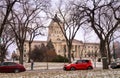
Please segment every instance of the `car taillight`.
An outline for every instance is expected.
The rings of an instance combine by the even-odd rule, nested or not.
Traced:
[[[66,66],[68,65],[63,65]]]

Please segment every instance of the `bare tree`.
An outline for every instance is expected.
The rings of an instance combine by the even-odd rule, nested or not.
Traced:
[[[1,44],[2,42],[1,47],[2,47],[1,56],[1,58],[2,56],[1,61],[4,61],[5,57],[5,56],[7,53],[8,48],[15,40],[14,39],[14,35],[11,29],[9,28],[11,27],[5,27],[4,31],[3,29],[2,37],[2,41]]]
[[[107,42],[112,34],[113,34],[113,30],[114,32],[119,25],[120,23],[120,21],[119,21],[116,19],[114,11],[112,11],[112,10],[109,6],[114,3],[114,0],[109,1],[107,0],[105,1],[101,0],[95,1],[97,0],[88,0],[81,6],[76,4],[75,5],[80,7],[78,8],[84,8],[82,9],[86,12],[86,16],[88,16],[88,24],[89,22],[88,26],[90,24],[91,27],[97,35],[100,40],[100,51],[102,59],[103,65],[103,69],[108,69],[107,54],[107,50],[106,46]],[[92,3],[91,6],[88,6],[88,3],[92,2],[90,3]]]
[[[29,26],[28,31],[29,38],[28,41],[29,45],[29,49],[28,53],[29,51],[28,58],[28,62],[30,62],[29,54],[31,54],[31,45],[35,37],[39,36],[40,35],[44,35],[44,32],[41,32],[46,28],[42,25],[40,25],[37,21],[34,26],[33,28],[33,22],[31,25],[31,29]]]
[[[62,2],[64,1],[61,0],[60,4],[58,8],[58,13],[61,18],[61,20],[56,16],[58,15],[54,16],[57,18],[55,19],[59,26],[66,40],[66,42],[68,49],[68,54],[69,62],[71,62],[71,57],[72,43],[76,34],[79,29],[86,21],[84,18],[83,10],[82,12],[79,8],[79,11],[76,10],[78,10],[77,7],[75,9],[74,5],[70,5],[73,3],[69,2],[66,4],[62,5]],[[64,7],[64,8],[61,7],[65,6]],[[64,24],[61,24],[62,23]]]
[[[13,9],[12,13],[12,17],[13,19],[10,23],[11,28],[12,28],[15,35],[17,47],[18,47],[20,53],[20,57],[19,61],[22,65],[23,63],[24,47],[24,41],[25,43],[27,33],[30,23],[32,23],[32,20],[37,20],[37,18],[39,15],[42,9],[43,11],[50,1],[48,0],[21,0],[21,2],[17,4],[15,8]]]
[[[11,56],[13,60],[13,62],[18,59],[18,55],[14,52],[16,51],[14,51]]]
[[[17,1],[18,0],[1,0],[0,3],[0,11],[1,9],[0,14],[1,17],[0,22],[0,38],[1,36],[3,31],[6,23],[10,14],[10,12],[11,12],[14,5]]]
[[[86,46],[86,44],[90,38],[89,36],[91,33],[91,29],[88,27],[83,26],[82,28],[84,32],[83,33],[83,40],[84,38],[83,45],[81,47],[79,55],[80,59],[82,59],[84,52],[88,54],[90,53],[87,53],[87,48],[85,48]],[[85,56],[86,56],[86,55],[85,54]]]
[[[1,62],[2,61],[4,61],[5,54],[6,54],[3,50],[7,50],[5,48],[6,46],[6,45],[1,43],[2,39],[3,40],[2,36],[3,38],[3,34],[6,24],[7,20],[8,20],[11,13],[13,7],[17,1],[18,0],[1,0],[0,3],[0,18],[1,16],[0,21],[0,51],[2,58]],[[4,48],[4,49],[3,49],[3,48]]]
[[[29,54],[31,54],[31,45],[35,37],[40,36],[38,35],[44,36],[45,35],[44,30],[46,30],[46,28],[43,24],[43,19],[45,22],[46,17],[45,19],[45,16],[41,16],[43,15],[39,16],[41,15],[38,16],[30,22],[28,30],[28,36],[29,36],[28,40],[29,44],[29,49],[28,53],[29,51],[28,58],[28,62],[30,62]],[[43,1],[43,6],[40,7],[38,4],[39,10],[38,8],[39,12],[43,12],[46,13],[46,12],[50,7],[50,1],[48,0],[46,0],[47,2],[48,3],[44,2]],[[42,3],[42,1],[40,2]],[[44,5],[45,5],[45,6],[44,7]],[[43,10],[43,8],[44,8],[44,9]],[[42,4],[41,4],[41,5],[42,5]]]

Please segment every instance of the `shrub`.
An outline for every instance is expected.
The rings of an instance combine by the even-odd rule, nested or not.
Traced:
[[[60,55],[57,55],[53,60],[53,62],[68,62],[69,61],[68,58],[64,57]]]

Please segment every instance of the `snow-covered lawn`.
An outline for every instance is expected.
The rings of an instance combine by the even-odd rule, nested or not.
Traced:
[[[34,70],[36,71],[32,70],[34,71],[28,71],[20,73],[0,73],[0,78],[120,78],[120,69],[113,69],[115,70],[111,69],[105,70],[100,69],[92,70],[84,70],[74,71],[70,71],[56,70],[50,69],[52,70],[41,70],[43,71],[39,70]]]

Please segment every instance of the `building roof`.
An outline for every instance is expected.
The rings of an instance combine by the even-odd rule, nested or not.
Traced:
[[[46,43],[48,41],[42,41],[41,41],[36,40],[32,42],[36,43]],[[25,42],[29,42],[27,39]]]
[[[91,45],[99,45],[101,43],[86,43],[84,44]]]
[[[75,39],[74,38],[73,43],[84,43],[82,41]]]
[[[74,38],[73,43],[83,44],[83,43],[82,41],[75,39]],[[36,43],[47,43],[47,41],[43,41],[36,40],[32,42]],[[89,45],[99,45],[99,43],[84,43],[84,44]],[[28,42],[28,40],[24,41],[27,42]],[[64,41],[62,41],[62,42],[66,42]],[[60,41],[60,42],[61,42],[61,41]]]

